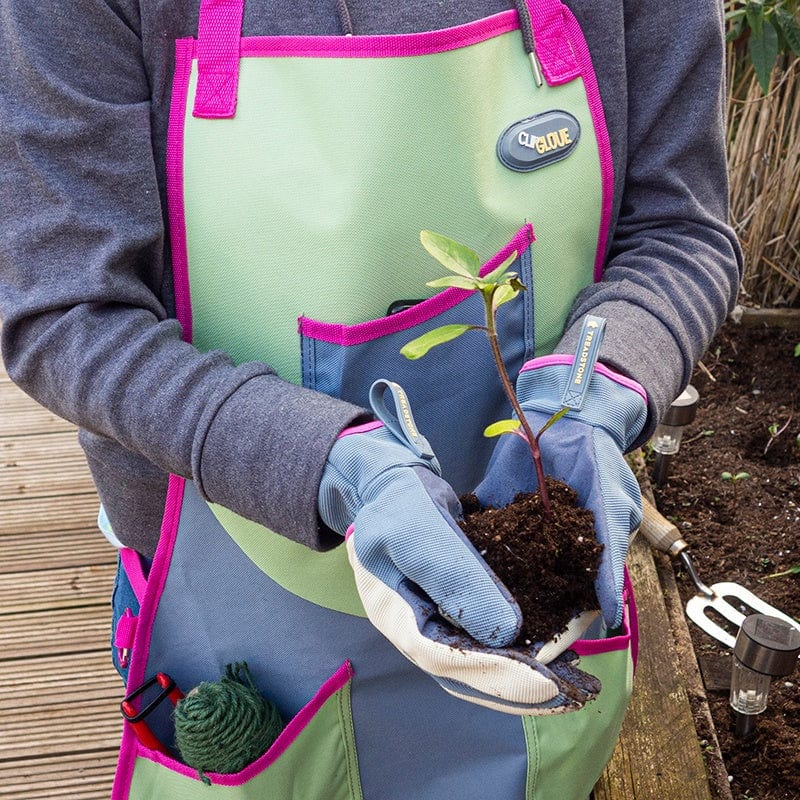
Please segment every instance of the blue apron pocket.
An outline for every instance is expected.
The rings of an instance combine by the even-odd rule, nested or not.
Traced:
[[[399,353],[403,344],[445,323],[485,325],[483,300],[478,293],[450,288],[398,312],[357,325],[340,325],[300,317],[303,386],[367,407],[369,386],[378,378],[386,378],[401,384],[407,393],[420,429],[431,442],[446,476],[458,493],[471,491],[479,481],[494,445],[481,434],[486,425],[510,414],[487,340],[481,331],[471,331],[453,341],[440,346],[420,360],[410,361]],[[508,371],[513,378],[534,352],[534,319],[532,254],[533,232],[530,225],[522,226],[513,239],[483,266],[480,274],[487,274],[515,251],[519,254],[510,269],[516,271],[527,288],[520,298],[501,307],[498,313],[498,335]]]

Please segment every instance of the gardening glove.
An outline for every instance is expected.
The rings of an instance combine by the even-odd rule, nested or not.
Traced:
[[[438,463],[426,440],[417,431],[403,390],[396,384],[378,380],[369,394],[375,413],[384,421],[345,430],[332,448],[319,486],[319,515],[330,528],[346,536],[347,551],[364,608],[373,625],[412,662],[432,676],[446,691],[475,703],[517,714],[551,713],[578,707],[598,691],[597,680],[576,670],[565,655],[549,668],[537,658],[538,648],[510,649],[519,632],[522,618],[516,602],[472,546],[456,522],[462,509],[451,487],[440,477]],[[382,396],[387,389],[393,394],[400,419],[389,413]]]
[[[623,572],[631,533],[640,524],[642,513],[640,488],[623,456],[643,429],[647,416],[646,393],[640,385],[601,364],[584,363],[578,377],[584,394],[580,410],[571,410],[543,434],[539,441],[545,475],[561,480],[577,492],[579,504],[594,512],[596,537],[604,547],[595,586],[601,610],[607,626],[614,629],[622,623]],[[529,361],[522,368],[515,388],[522,408],[534,436],[553,414],[565,406],[565,389],[571,390],[573,378],[580,364],[571,356],[554,355]],[[504,435],[498,442],[483,479],[475,493],[483,506],[501,507],[511,502],[517,493],[536,491],[537,481],[527,443],[517,435]]]

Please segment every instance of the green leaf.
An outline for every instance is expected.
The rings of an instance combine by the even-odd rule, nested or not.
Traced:
[[[794,356],[796,357],[800,357],[800,343],[799,343],[795,345],[794,352]]]
[[[446,236],[424,229],[420,234],[420,239],[423,246],[427,251],[431,255],[448,270],[465,277],[477,277],[481,266],[481,261],[477,253],[468,247]]]
[[[748,23],[753,35],[760,36],[762,30],[764,19],[764,10],[763,3],[758,0],[748,0],[746,4],[746,15]]]
[[[410,360],[415,360],[425,355],[431,348],[455,339],[467,331],[479,327],[474,325],[462,324],[452,324],[436,328],[409,342],[401,348],[400,353]]]
[[[430,281],[426,283],[427,286],[435,288],[444,287],[450,287],[462,289],[475,290],[480,289],[480,279],[458,275],[447,276]]]
[[[499,287],[498,287],[493,296],[492,308],[494,312],[502,305],[514,299],[520,292],[509,285],[504,285]]]
[[[761,87],[765,94],[769,91],[770,77],[779,52],[778,33],[772,25],[763,25],[759,35],[752,31],[748,45],[749,54]]]
[[[516,431],[520,428],[520,423],[518,420],[510,419],[506,419],[495,422],[486,427],[483,433],[484,437],[493,437],[508,433],[512,433]]]
[[[721,478],[724,480],[733,480],[733,474],[727,471],[723,471],[721,474]]]
[[[800,56],[800,24],[794,15],[784,7],[780,6],[775,6],[775,19],[777,24],[795,55]]]
[[[517,251],[514,251],[512,255],[505,259],[499,266],[483,277],[483,280],[489,283],[502,283],[516,276],[516,273],[508,273],[507,279],[505,275],[506,268],[512,264],[517,258]]]
[[[542,434],[549,428],[561,419],[570,410],[568,407],[564,407],[551,416],[538,432],[536,436],[537,441]]]

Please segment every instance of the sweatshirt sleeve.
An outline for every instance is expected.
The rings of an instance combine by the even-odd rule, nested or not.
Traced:
[[[165,233],[152,142],[149,77],[143,65],[137,3],[131,0],[46,3],[42,0],[5,0],[0,6],[0,303],[3,357],[10,377],[32,397],[61,416],[162,470],[193,479],[208,498],[310,546],[323,546],[316,509],[318,483],[329,449],[340,430],[365,415],[365,410],[282,381],[267,364],[234,364],[224,352],[202,353],[182,340],[182,330],[162,303]]]
[[[602,280],[580,293],[569,315],[559,352],[574,352],[583,315],[593,312],[609,320],[600,358],[645,386],[650,403],[648,424],[637,445],[648,439],[657,421],[690,380],[692,371],[735,301],[740,279],[741,251],[728,221],[728,191],[724,120],[724,43],[721,4],[715,0],[625,2],[625,69],[627,79],[627,162],[615,165],[621,196],[618,217],[611,231],[608,256]],[[604,96],[604,105],[625,102],[623,97]]]

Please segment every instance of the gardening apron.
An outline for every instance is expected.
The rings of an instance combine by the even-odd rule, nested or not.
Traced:
[[[399,356],[401,345],[441,323],[482,321],[482,300],[472,292],[425,287],[443,272],[419,245],[419,230],[430,229],[467,243],[483,256],[486,271],[516,252],[515,268],[527,288],[523,300],[502,307],[499,323],[505,358],[513,375],[527,359],[552,350],[577,291],[597,277],[604,255],[612,187],[610,148],[588,49],[574,16],[556,0],[530,0],[529,9],[544,83],[537,86],[516,10],[454,28],[408,35],[241,38],[242,0],[202,0],[197,38],[178,40],[168,147],[168,196],[178,316],[188,339],[202,350],[222,348],[238,362],[265,361],[287,380],[366,406],[371,382],[385,377],[402,384],[449,480],[460,494],[476,486],[493,447],[480,433],[486,424],[509,414],[486,342],[465,335],[421,362]],[[277,705],[287,726],[267,753],[236,775],[208,774],[210,787],[178,759],[147,746],[126,722],[113,797],[143,800],[294,798],[298,800],[439,800],[444,797],[563,800],[586,798],[613,749],[631,688],[633,614],[614,636],[576,643],[581,668],[601,678],[603,691],[580,711],[542,717],[520,717],[490,710],[452,697],[384,640],[365,616],[343,546],[317,553],[205,500],[191,482],[172,476],[158,551],[146,582],[133,552],[122,557],[143,600],[132,643],[128,690],[163,671],[184,691],[222,676],[228,663],[246,661],[258,688]],[[162,703],[146,718],[151,730],[169,749],[174,739],[170,703]]]

